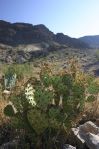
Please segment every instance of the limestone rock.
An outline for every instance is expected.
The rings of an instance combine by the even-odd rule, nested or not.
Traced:
[[[83,145],[85,143],[89,148],[90,149],[99,149],[99,128],[97,124],[96,126],[93,122],[89,121],[87,122],[82,125],[81,125],[77,128],[72,128],[72,130],[77,139],[81,141]]]

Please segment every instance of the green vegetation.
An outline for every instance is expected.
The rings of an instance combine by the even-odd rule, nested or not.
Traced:
[[[85,103],[91,101],[93,101],[93,97],[97,95],[99,91],[99,85],[95,82],[93,77],[90,77],[82,72],[80,70],[75,60],[70,60],[68,70],[62,70],[58,73],[53,73],[49,65],[45,63],[42,67],[38,77],[30,77],[23,86],[18,87],[18,86],[13,89],[13,93],[10,95],[9,100],[10,100],[12,104],[6,106],[4,110],[4,112],[6,115],[11,117],[12,123],[14,127],[20,130],[20,129],[24,129],[26,134],[28,134],[31,139],[30,139],[35,148],[36,149],[48,149],[55,148],[60,149],[62,144],[64,144],[69,133],[70,133],[71,127],[76,126],[85,110]],[[90,95],[86,99],[87,94],[91,94]],[[20,76],[18,73],[16,74]]]

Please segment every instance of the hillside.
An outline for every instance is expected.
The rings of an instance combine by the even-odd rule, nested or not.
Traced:
[[[36,64],[40,63],[43,61],[47,60],[47,61],[52,63],[57,64],[57,68],[66,67],[66,63],[70,57],[76,56],[80,63],[81,63],[82,67],[85,71],[91,72],[95,72],[96,76],[97,75],[99,70],[97,61],[98,61],[96,56],[95,54],[96,50],[89,49],[89,45],[85,43],[80,40],[81,39],[72,38],[62,33],[59,33],[55,34],[52,32],[45,26],[41,24],[39,25],[34,25],[26,23],[11,23],[0,20],[0,64],[5,64],[3,63],[9,64],[16,63],[20,64],[28,62],[32,62]]]
[[[95,48],[99,48],[99,35],[94,35],[96,36],[86,36],[79,38],[80,40],[87,43],[87,45],[88,43],[90,47]]]

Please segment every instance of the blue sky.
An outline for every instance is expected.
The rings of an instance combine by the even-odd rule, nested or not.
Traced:
[[[32,23],[33,25],[40,24],[45,24],[49,29],[55,33],[59,32],[63,32],[63,33],[72,37],[78,37],[86,35],[99,35],[99,0],[0,0],[0,19],[3,20],[11,22],[21,22]]]

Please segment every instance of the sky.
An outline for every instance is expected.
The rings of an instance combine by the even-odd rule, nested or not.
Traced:
[[[76,38],[87,35],[99,35],[99,0],[0,0],[0,20],[3,20],[14,23],[17,22],[21,22],[30,23],[34,25],[39,24],[43,24],[49,28],[52,32],[56,33],[60,32],[72,37],[76,37]]]

